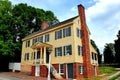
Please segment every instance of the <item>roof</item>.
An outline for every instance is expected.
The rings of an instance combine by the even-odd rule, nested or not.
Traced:
[[[79,16],[74,16],[76,17],[73,17],[64,21],[60,22],[50,26],[43,30],[40,30],[29,35],[25,37],[26,38],[28,38],[29,37],[37,34],[48,30],[51,29],[52,29],[59,26],[67,23],[72,21]],[[24,38],[23,38],[23,39],[24,39]]]

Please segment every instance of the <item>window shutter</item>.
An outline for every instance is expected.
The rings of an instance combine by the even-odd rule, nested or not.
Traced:
[[[55,33],[55,41],[57,38],[57,30]]]
[[[62,56],[62,47],[60,47],[60,56]]]
[[[67,54],[65,53],[66,51],[66,46],[64,46],[64,56]]]
[[[63,37],[65,37],[65,29],[63,29]]]
[[[57,55],[57,49],[55,47],[55,58]]]
[[[71,27],[68,28],[69,32],[69,36],[71,36]]]
[[[48,33],[48,43],[50,40],[50,35]]]
[[[60,30],[60,38],[62,38],[62,30]]]
[[[70,55],[72,55],[72,45],[70,45],[69,48],[70,51]]]

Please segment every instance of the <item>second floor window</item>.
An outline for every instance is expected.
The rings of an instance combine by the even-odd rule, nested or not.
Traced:
[[[30,45],[30,40],[26,41],[26,47],[29,47]]]
[[[49,42],[49,38],[50,38],[48,33],[47,35],[46,33],[45,38],[45,42]]]
[[[34,38],[32,41],[33,46],[37,41],[37,38]]]
[[[64,46],[64,53],[65,57],[67,55],[72,55],[72,45],[66,45],[68,46]]]
[[[41,42],[43,42],[43,36],[39,36],[41,37],[38,37],[38,41]]]
[[[63,37],[66,37],[71,36],[71,27],[66,27],[68,28],[63,29]]]
[[[62,30],[59,30],[55,32],[55,40],[58,39],[62,38]]]
[[[62,56],[62,47],[58,47],[56,48],[55,49],[55,56]]]

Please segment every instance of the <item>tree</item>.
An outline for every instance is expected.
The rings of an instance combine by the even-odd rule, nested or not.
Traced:
[[[115,41],[115,49],[116,55],[115,53],[116,62],[120,64],[120,29],[118,32],[118,36],[117,34],[118,39],[116,40]]]
[[[101,64],[101,59],[102,57],[97,46],[93,40],[91,40],[91,43],[93,47],[94,47],[98,54],[98,63]]]
[[[105,45],[104,52],[103,51],[104,55],[104,63],[114,63],[115,61],[115,51],[114,44],[113,43],[109,43]]]

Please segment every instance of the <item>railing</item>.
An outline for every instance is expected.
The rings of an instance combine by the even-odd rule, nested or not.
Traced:
[[[37,59],[33,60],[33,64],[44,64],[44,59],[43,58],[41,59]]]

